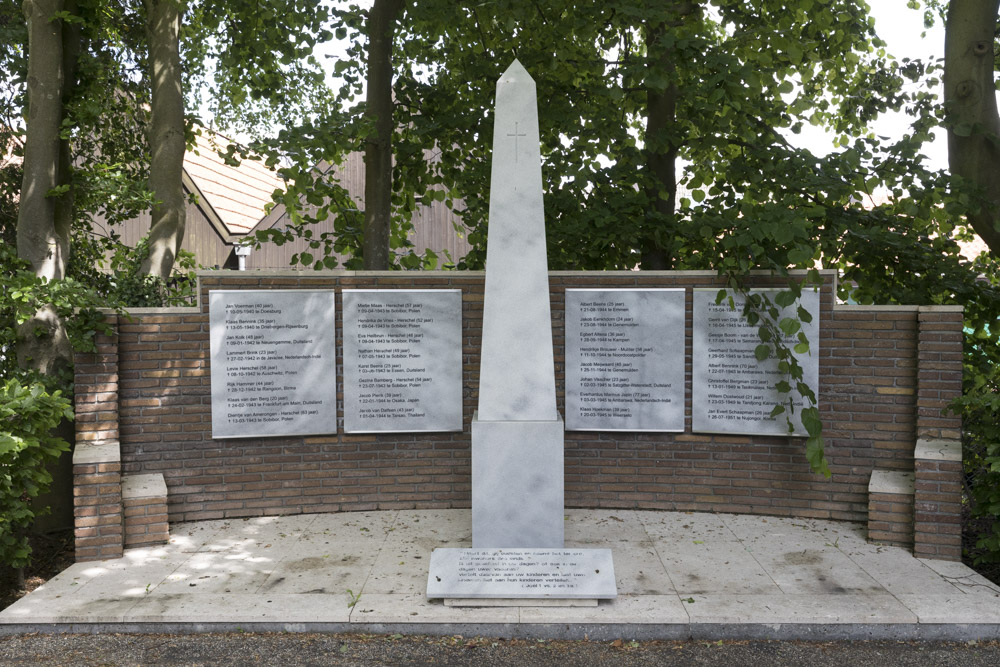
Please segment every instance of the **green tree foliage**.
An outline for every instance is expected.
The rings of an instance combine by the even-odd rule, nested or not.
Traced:
[[[670,264],[677,268],[704,267],[719,256],[703,250],[726,232],[726,256],[738,272],[764,265],[790,265],[780,253],[759,252],[759,240],[769,237],[768,230],[745,229],[761,218],[760,203],[788,218],[787,201],[776,201],[771,188],[778,181],[795,195],[814,183],[795,183],[795,173],[785,169],[784,160],[792,152],[780,131],[795,132],[808,122],[819,123],[848,134],[859,134],[902,83],[887,65],[862,4],[851,0],[808,3],[791,12],[784,2],[719,2],[707,7],[685,3],[536,3],[506,0],[472,8],[444,2],[421,2],[408,13],[399,36],[397,167],[399,192],[419,192],[436,181],[467,197],[463,217],[475,249],[461,266],[480,269],[484,260],[493,89],[498,76],[515,55],[534,74],[539,91],[550,265],[554,268],[635,268],[648,248],[670,248]],[[812,224],[795,220],[791,227],[775,220],[775,241],[784,254],[795,251],[791,265],[807,265],[815,245],[809,235]],[[682,163],[681,183],[692,194],[678,199],[674,211],[659,205],[670,186],[657,173],[654,156],[672,152]],[[658,120],[657,137],[646,137],[650,119],[649,98],[673,89],[672,117]],[[426,175],[422,149],[441,154]],[[652,34],[658,41],[651,46],[644,41]]]
[[[51,435],[51,431],[64,419],[72,419],[72,403],[58,391],[50,393],[39,382],[24,386],[15,379],[9,379],[0,388],[0,562],[16,568],[23,568],[29,563],[31,550],[27,540],[27,531],[36,515],[30,501],[46,491],[52,479],[46,467],[70,447],[65,441]]]

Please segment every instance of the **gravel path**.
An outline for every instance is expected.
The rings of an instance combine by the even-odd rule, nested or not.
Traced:
[[[1000,663],[1000,642],[949,643],[880,641],[854,642],[689,641],[679,642],[632,642],[624,639],[611,642],[509,640],[454,637],[234,633],[198,635],[31,635],[0,637],[0,665],[282,665],[473,665],[485,667],[496,665],[530,665],[568,667],[587,665],[716,665],[842,667],[846,665],[950,665],[994,667]]]

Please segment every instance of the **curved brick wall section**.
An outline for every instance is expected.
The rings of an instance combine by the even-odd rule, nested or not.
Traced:
[[[78,415],[90,411],[78,425],[78,439],[95,440],[110,432],[121,441],[122,474],[162,473],[167,484],[170,522],[257,515],[405,508],[469,507],[470,501],[470,422],[476,405],[484,275],[472,272],[316,273],[207,272],[202,275],[200,308],[136,311],[133,321],[120,320],[117,338],[100,338],[97,359],[118,361],[118,420],[105,404],[95,421],[93,405],[78,398],[96,395],[101,377],[92,365],[79,367],[77,379]],[[834,307],[834,276],[828,272],[821,299],[820,388],[828,456],[834,476],[829,481],[809,472],[801,439],[690,434],[690,404],[685,434],[566,433],[566,504],[570,507],[645,508],[739,512],[865,521],[868,511],[868,483],[873,468],[913,471],[917,429],[918,335],[934,321],[938,335],[961,334],[961,317],[934,309]],[[341,288],[433,288],[461,288],[463,295],[464,432],[452,434],[330,435],[321,437],[211,440],[207,291],[211,289],[324,288],[337,290],[338,398],[342,425]],[[552,273],[550,277],[557,384],[562,411],[564,289],[568,287],[712,287],[720,284],[716,275],[705,272],[643,273]],[[943,360],[937,356],[935,372],[961,372],[961,358]],[[690,399],[691,328],[685,335],[688,403]]]

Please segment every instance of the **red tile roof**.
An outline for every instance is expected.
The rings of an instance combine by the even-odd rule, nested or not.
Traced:
[[[231,233],[246,233],[264,216],[264,206],[270,202],[274,189],[283,189],[283,183],[276,173],[263,165],[260,161],[245,158],[238,167],[227,165],[218,152],[225,152],[229,142],[228,138],[204,130],[196,139],[195,149],[187,151],[184,162],[184,168],[201,191],[208,204],[212,207]]]

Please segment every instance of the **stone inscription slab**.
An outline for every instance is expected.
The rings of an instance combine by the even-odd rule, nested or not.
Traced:
[[[212,433],[214,438],[307,435],[337,432],[336,411],[335,301],[333,291],[297,290],[238,291],[214,290],[209,294],[211,374]]]
[[[742,315],[743,299],[734,294],[736,310],[729,309],[728,301],[715,305],[718,289],[694,289],[693,299],[692,430],[698,432],[776,435],[788,435],[787,413],[771,418],[770,413],[781,396],[774,387],[783,377],[774,358],[758,362],[753,351],[760,342],[757,327],[750,327]],[[780,317],[793,315],[800,304],[812,315],[812,322],[801,327],[810,342],[810,353],[796,356],[803,369],[804,380],[818,396],[819,352],[819,293],[805,290],[800,301],[784,309]],[[803,401],[794,389],[795,413],[792,419],[795,435],[806,435],[799,417]],[[753,290],[773,297],[779,290]],[[797,337],[787,337],[785,343],[792,347],[797,341]]]
[[[618,596],[611,549],[489,549],[439,548],[432,551],[427,590],[427,598],[499,598],[514,599],[537,598],[591,599],[612,599]]]
[[[345,431],[351,433],[380,432],[462,431],[462,346],[461,323],[462,303],[461,290],[343,290],[344,420]]]
[[[566,430],[641,431],[681,432],[685,429],[684,361],[685,289],[567,289],[565,309],[566,331]]]

